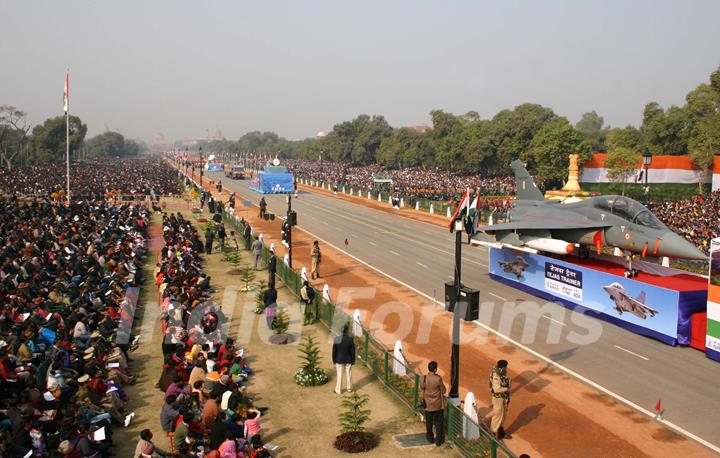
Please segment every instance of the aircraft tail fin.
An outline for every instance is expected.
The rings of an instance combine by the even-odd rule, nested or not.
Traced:
[[[646,299],[646,295],[645,291],[641,291],[638,296],[637,295],[636,301],[642,304],[644,304]]]
[[[516,195],[519,200],[545,200],[543,195],[534,183],[533,179],[527,171],[524,164],[519,160],[514,160],[510,165],[515,175],[516,187]]]

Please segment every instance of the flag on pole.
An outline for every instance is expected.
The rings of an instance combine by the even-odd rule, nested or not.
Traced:
[[[64,112],[68,114],[69,98],[69,73],[66,73],[65,77],[64,86],[64,98],[63,96]]]
[[[641,165],[639,169],[636,171],[635,176],[635,183],[637,183],[642,182],[645,171],[645,166],[643,165]]]
[[[447,227],[452,230],[455,222],[458,218],[462,218],[462,212],[468,207],[469,203],[469,188],[461,199]]]

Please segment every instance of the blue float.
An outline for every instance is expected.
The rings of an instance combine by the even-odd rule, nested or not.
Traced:
[[[489,275],[495,280],[574,310],[615,324],[638,334],[653,337],[670,345],[689,345],[691,336],[691,314],[705,311],[707,304],[707,278],[647,262],[637,261],[632,266],[639,271],[637,277],[631,279],[624,276],[625,267],[623,259],[611,256],[592,256],[586,260],[573,256],[566,256],[561,259],[508,249],[490,248]]]
[[[294,192],[294,177],[292,173],[288,172],[286,167],[282,166],[266,166],[264,170],[259,172],[250,182],[249,187],[252,190],[264,194],[287,194]]]

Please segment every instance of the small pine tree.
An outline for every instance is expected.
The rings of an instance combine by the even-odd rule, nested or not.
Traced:
[[[351,393],[344,396],[341,405],[346,410],[338,416],[340,426],[342,433],[349,433],[353,435],[360,436],[364,435],[367,431],[364,425],[370,420],[370,410],[365,408],[369,400],[369,396],[365,394],[361,396],[356,390]]]
[[[289,328],[290,320],[286,310],[283,308],[279,308],[276,315],[274,325],[274,331],[276,335],[285,334]]]
[[[321,358],[318,345],[313,336],[307,336],[299,348],[300,358],[303,362],[301,366],[295,374],[294,379],[297,384],[303,386],[318,386],[328,382],[328,377],[324,370],[319,367]]]
[[[264,299],[264,292],[267,285],[264,280],[258,283],[258,290],[255,295],[255,302],[256,306],[255,313],[259,314],[263,313],[265,308]]]
[[[313,373],[319,370],[319,364],[321,359],[318,345],[313,336],[306,336],[299,349],[300,357],[303,362],[301,368],[309,373]]]
[[[255,273],[253,269],[248,265],[246,264],[238,268],[240,280],[245,284],[240,290],[246,292],[251,290],[250,284],[255,278]]]

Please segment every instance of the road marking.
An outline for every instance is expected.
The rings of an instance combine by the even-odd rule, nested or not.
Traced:
[[[503,339],[548,364],[562,371],[584,383],[624,404],[649,417],[654,419],[656,414],[631,401],[553,360],[484,324],[476,319],[474,323],[491,333]],[[311,236],[319,240],[325,244],[346,255],[363,265],[399,284],[434,303],[439,307],[444,309],[444,304],[431,296],[388,274],[376,267],[358,258],[347,251],[338,247],[307,231],[302,229]],[[713,444],[700,437],[665,419],[657,421],[685,436],[720,454],[720,447]],[[501,298],[493,293],[489,293],[497,297]]]
[[[562,326],[566,326],[566,324],[547,315],[541,315],[542,318],[545,318],[556,323],[561,325]]]
[[[417,261],[416,260],[416,264],[424,268],[428,268],[428,266],[424,264]]]
[[[400,233],[393,231],[381,230],[380,233],[386,234],[390,234],[397,238],[402,239],[420,246],[425,249],[430,249],[444,254],[453,255],[455,254],[453,252],[442,249],[422,243],[416,239],[404,236]],[[334,217],[337,217],[352,221],[354,224],[358,224],[366,226],[376,231],[377,231],[377,226],[366,223],[340,214],[334,213],[330,210],[321,206],[310,204],[306,202],[305,204],[324,212],[333,213]],[[464,258],[462,262],[478,265],[482,267],[488,268],[489,266],[483,263]]]
[[[504,301],[508,301],[509,300],[505,298],[494,293],[490,292],[487,292],[491,295],[499,299]]]
[[[644,408],[570,369],[560,364],[532,349],[499,332],[477,320],[473,323],[501,338],[541,360],[551,366],[563,371],[571,376],[626,405],[651,418],[655,418],[656,414]],[[347,251],[338,247],[305,229],[298,227],[312,237],[333,248],[372,270],[424,297],[444,309],[444,304],[404,282],[390,275],[353,255]],[[720,454],[720,447],[713,444],[665,419],[657,421],[685,436]],[[503,300],[505,299],[493,293],[488,293]]]
[[[617,345],[614,345],[614,347],[618,349],[628,353],[632,355],[642,359],[646,361],[649,361],[649,358],[645,357],[627,349]]]
[[[371,241],[369,241],[370,244],[374,246],[377,246],[377,244]]]
[[[400,256],[399,253],[396,252],[392,250],[390,250],[390,253],[394,254],[392,255]]]

